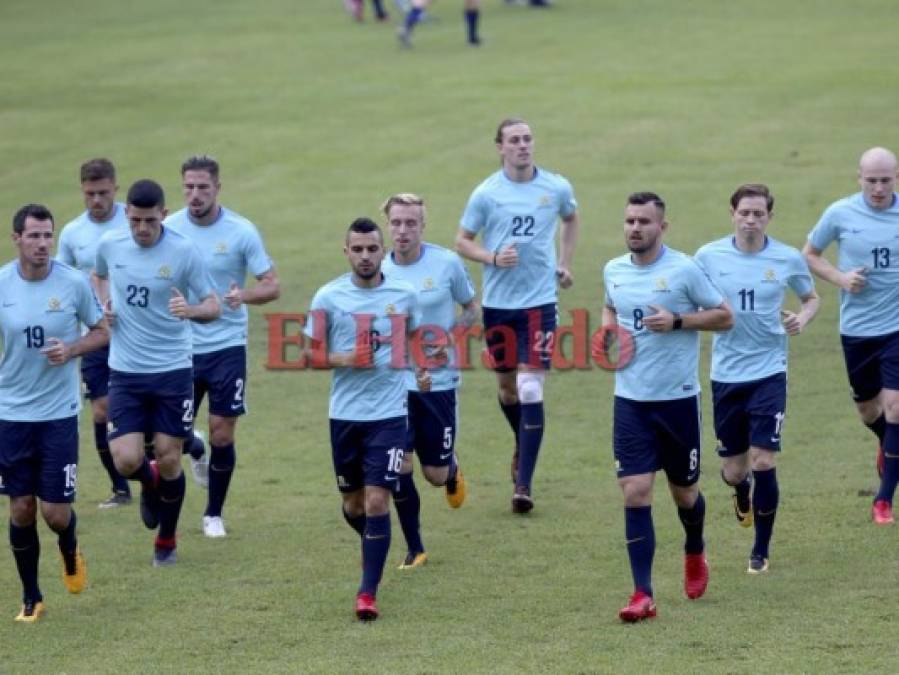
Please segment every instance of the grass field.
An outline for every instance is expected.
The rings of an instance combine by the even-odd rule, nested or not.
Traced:
[[[430,240],[449,246],[470,189],[498,165],[491,141],[496,122],[512,113],[529,119],[536,134],[538,163],[566,175],[575,186],[584,225],[574,264],[575,287],[562,295],[561,309],[586,308],[599,321],[602,264],[624,249],[619,222],[627,193],[655,189],[670,202],[670,246],[688,251],[728,231],[727,197],[743,181],[765,181],[777,196],[772,234],[799,246],[826,204],[855,190],[854,169],[861,150],[876,144],[896,147],[897,68],[893,3],[886,0],[718,2],[714,0],[558,0],[559,7],[543,12],[484,0],[481,48],[465,45],[459,1],[441,0],[416,34],[415,50],[400,51],[390,26],[352,23],[337,0],[86,2],[3,0],[0,9],[0,204],[5,223],[25,201],[46,202],[61,224],[81,211],[76,168],[88,157],[107,155],[117,163],[123,190],[135,179],[153,176],[166,186],[172,208],[180,207],[178,166],[187,155],[209,151],[222,161],[223,202],[258,223],[281,272],[282,298],[264,311],[304,312],[315,289],[346,269],[341,249],[344,228],[357,215],[371,215],[392,191],[416,191],[428,199]],[[873,487],[874,438],[856,421],[838,349],[836,294],[822,286],[823,307],[817,321],[793,343],[785,450],[780,464],[781,504],[768,576],[750,579],[744,572],[752,535],[736,526],[719,473],[707,414],[703,488],[708,499],[707,544],[713,579],[704,599],[688,602],[681,591],[681,528],[661,483],[655,504],[657,621],[622,627],[615,616],[631,589],[610,446],[612,375],[598,370],[557,373],[549,381],[547,434],[535,485],[536,510],[526,519],[509,513],[511,436],[496,405],[493,376],[481,370],[468,373],[461,398],[460,451],[471,491],[463,510],[450,513],[439,490],[421,488],[428,566],[409,574],[394,569],[404,553],[398,526],[379,600],[384,617],[373,625],[358,625],[350,612],[359,574],[357,540],[341,518],[331,470],[327,431],[327,373],[266,371],[263,311],[251,312],[251,413],[239,427],[238,468],[225,513],[229,538],[207,541],[199,528],[205,494],[189,484],[176,569],[151,569],[151,537],[140,524],[136,508],[99,512],[107,488],[84,416],[78,509],[81,542],[89,563],[90,586],[82,596],[68,596],[61,585],[54,539],[43,525],[42,585],[49,612],[37,626],[13,624],[21,593],[11,554],[0,558],[0,673],[215,672],[666,672],[896,672],[895,590],[899,581],[896,529],[872,527],[863,490]]]

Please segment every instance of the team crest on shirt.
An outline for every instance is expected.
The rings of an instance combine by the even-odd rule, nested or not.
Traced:
[[[429,291],[435,289],[435,281],[430,277],[428,277],[423,280],[422,285],[422,289],[425,291]]]
[[[541,207],[545,206],[549,206],[552,202],[552,197],[549,195],[545,195],[540,198],[540,205]]]
[[[670,292],[667,281],[666,277],[658,277],[655,282],[655,292]]]
[[[172,272],[171,268],[167,265],[162,265],[159,269],[157,274],[157,278],[164,279],[172,279]]]
[[[222,255],[227,253],[228,249],[227,243],[223,241],[215,243],[214,250],[214,254],[218,255]]]
[[[386,306],[385,311],[387,315],[397,314],[396,313],[396,308],[394,304],[391,303]]]
[[[58,312],[62,311],[62,304],[60,300],[55,296],[51,296],[48,300],[48,305],[47,312]]]
[[[763,282],[774,282],[778,281],[776,273],[773,269],[769,268],[765,270],[764,275]]]

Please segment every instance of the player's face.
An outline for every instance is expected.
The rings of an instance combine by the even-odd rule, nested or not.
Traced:
[[[217,199],[220,188],[220,183],[212,177],[208,171],[197,170],[185,171],[182,180],[184,198],[190,214],[195,219],[202,219],[209,215],[217,205]]]
[[[761,196],[742,197],[738,203],[736,209],[731,209],[732,217],[737,233],[751,239],[764,236],[771,215],[768,210],[766,198]]]
[[[871,208],[879,210],[889,208],[892,204],[892,196],[896,186],[896,167],[894,163],[887,161],[875,161],[862,166],[859,171],[859,183],[862,189],[865,201]]]
[[[394,250],[402,255],[416,251],[420,248],[422,240],[422,232],[424,228],[422,206],[416,205],[394,204],[389,211],[388,224]]]
[[[631,252],[641,254],[653,249],[660,240],[667,225],[661,212],[655,205],[650,203],[641,205],[633,204],[627,204],[624,221],[624,231],[626,243]]]
[[[362,233],[350,232],[345,247],[344,251],[350,263],[353,273],[362,279],[369,280],[379,274],[381,265],[384,255],[384,248],[378,232]]]
[[[533,138],[529,125],[521,123],[503,128],[502,142],[497,144],[497,148],[501,156],[503,165],[506,169],[525,170],[533,165]]]
[[[117,186],[112,179],[106,178],[101,180],[86,181],[81,184],[81,189],[86,209],[94,222],[104,222],[112,216],[114,208],[114,202]]]
[[[54,228],[52,220],[39,220],[29,215],[25,221],[23,234],[13,233],[13,241],[19,250],[20,260],[32,267],[45,267],[49,264],[54,242]]]
[[[128,204],[126,211],[133,238],[138,245],[145,247],[153,246],[158,240],[161,232],[162,223],[168,212],[164,207],[158,206],[147,208],[138,207]]]

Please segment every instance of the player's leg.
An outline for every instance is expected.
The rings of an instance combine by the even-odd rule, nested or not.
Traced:
[[[464,0],[464,13],[467,31],[467,40],[470,45],[479,45],[480,41],[478,29],[480,10],[480,0]]]
[[[4,468],[4,478],[10,497],[9,541],[23,589],[23,605],[16,621],[32,622],[38,620],[43,612],[43,597],[38,584],[38,574],[40,551],[40,544],[36,523],[37,502],[34,495],[17,495],[19,479],[13,480],[9,468]],[[25,477],[23,472],[20,477]]]
[[[652,568],[655,549],[655,537],[651,506],[655,473],[660,467],[655,436],[650,420],[645,417],[646,406],[631,400],[615,397],[614,404],[613,446],[618,484],[622,491],[624,507],[625,539],[633,581],[634,590],[627,605],[618,612],[621,620],[630,622],[651,618],[656,615],[652,584]]]
[[[338,489],[342,496],[342,514],[347,523],[360,537],[364,534],[365,524],[364,495],[364,485],[361,442],[356,423],[349,421],[330,419],[329,424],[333,466]]]
[[[750,527],[752,523],[752,514],[749,445],[749,416],[746,410],[746,393],[749,388],[744,384],[721,383],[713,381],[712,386],[715,435],[718,440],[717,452],[721,460],[721,476],[724,483],[735,489],[732,497],[734,513],[739,524],[743,527]]]
[[[662,463],[668,479],[669,487],[685,533],[684,582],[685,593],[689,599],[697,599],[703,595],[707,587],[709,575],[704,549],[704,537],[705,501],[698,484],[701,458],[701,416],[699,396],[657,403],[657,420],[663,430]]]
[[[519,456],[519,432],[521,424],[521,406],[518,398],[517,381],[517,339],[514,327],[510,324],[515,312],[484,307],[481,312],[484,326],[485,351],[490,367],[494,370],[497,380],[499,406],[513,433],[515,442],[511,465],[511,477],[513,485],[517,483]]]
[[[40,423],[40,466],[38,492],[42,516],[47,524],[57,535],[62,564],[62,575],[65,586],[70,593],[80,593],[86,585],[86,565],[79,549],[76,531],[77,518],[72,504],[75,500],[77,488],[78,438],[78,416],[72,417]]]
[[[184,441],[183,454],[188,454],[192,478],[197,485],[204,489],[208,489],[209,481],[209,459],[207,455],[204,439],[201,432],[197,430],[195,423],[192,435]],[[194,354],[193,359],[193,380],[194,402],[193,411],[196,419],[204,399],[211,386],[209,378],[210,371],[214,365],[212,361],[213,354]]]
[[[880,392],[884,385],[881,372],[881,362],[882,350],[890,345],[889,337],[858,338],[840,335],[852,398],[855,403],[861,420],[875,435],[878,441],[876,459],[876,467],[878,475],[882,474],[883,466],[883,448],[887,424],[880,396]]]
[[[424,477],[431,485],[444,487],[447,501],[452,508],[458,508],[464,503],[466,496],[466,484],[460,468],[455,446],[457,431],[458,408],[456,389],[430,392],[422,395],[418,421],[416,425],[416,448]]]
[[[413,472],[413,451],[421,445],[419,440],[424,434],[427,423],[426,410],[422,401],[424,394],[410,391],[408,395],[408,425],[406,434],[405,449],[393,498],[398,520],[406,542],[407,552],[403,562],[399,565],[399,569],[414,569],[428,561],[421,535],[420,526],[420,497],[414,481]]]
[[[110,497],[98,505],[102,509],[114,508],[129,504],[131,500],[131,492],[127,479],[118,472],[111,454],[107,437],[108,407],[107,384],[102,385],[103,396],[94,396],[99,387],[98,383],[88,385],[89,378],[94,378],[82,368],[82,372],[90,401],[95,443],[99,458],[111,481],[112,493]],[[108,381],[108,370],[104,365],[105,377],[95,379]]]
[[[383,0],[371,0],[374,13],[377,21],[382,22],[387,21],[389,17],[383,6]]]
[[[398,37],[402,46],[407,47],[411,47],[411,36],[415,26],[420,22],[425,9],[429,3],[429,0],[412,0],[412,7],[411,7],[398,31]]]
[[[883,458],[883,470],[880,485],[872,509],[875,522],[879,524],[889,524],[893,522],[892,505],[893,499],[899,479],[899,332],[884,337],[879,356],[880,374],[883,387],[879,397],[882,405],[886,426],[882,444]]]

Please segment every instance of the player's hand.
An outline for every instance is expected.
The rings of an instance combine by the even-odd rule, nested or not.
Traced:
[[[177,287],[171,287],[171,297],[169,301],[169,311],[171,315],[183,320],[188,318],[189,306],[186,299]]]
[[[665,308],[657,305],[648,305],[648,308],[654,312],[650,315],[644,316],[643,323],[646,328],[654,332],[667,332],[673,330],[674,319],[673,314]]]
[[[232,281],[230,284],[228,292],[224,296],[224,300],[230,310],[237,310],[243,303],[241,292],[241,290],[236,282]]]
[[[424,392],[430,391],[432,383],[432,379],[430,374],[426,369],[420,368],[416,368],[416,381],[419,391]]]
[[[573,285],[573,276],[571,272],[567,268],[561,267],[557,267],[556,274],[559,285],[561,288],[566,289]]]
[[[782,310],[781,313],[782,323],[788,335],[793,336],[800,334],[804,326],[799,316],[791,311]]]
[[[858,293],[866,286],[867,282],[866,275],[869,270],[865,267],[860,267],[843,274],[843,283],[840,284],[843,289],[853,294]]]
[[[373,367],[373,355],[374,351],[370,333],[366,331],[357,333],[356,342],[356,346],[353,352],[350,352],[350,357],[347,364],[348,367],[365,368],[369,368]]]
[[[495,262],[495,267],[515,267],[518,263],[518,254],[517,249],[514,244],[513,244],[501,249],[496,253]]]
[[[103,308],[104,316],[110,328],[112,328],[115,322],[116,317],[116,313],[113,311],[111,298],[105,302]]]
[[[52,337],[47,340],[48,345],[39,351],[46,356],[48,361],[52,365],[62,365],[69,361],[71,357],[71,353],[69,349],[62,340]]]

